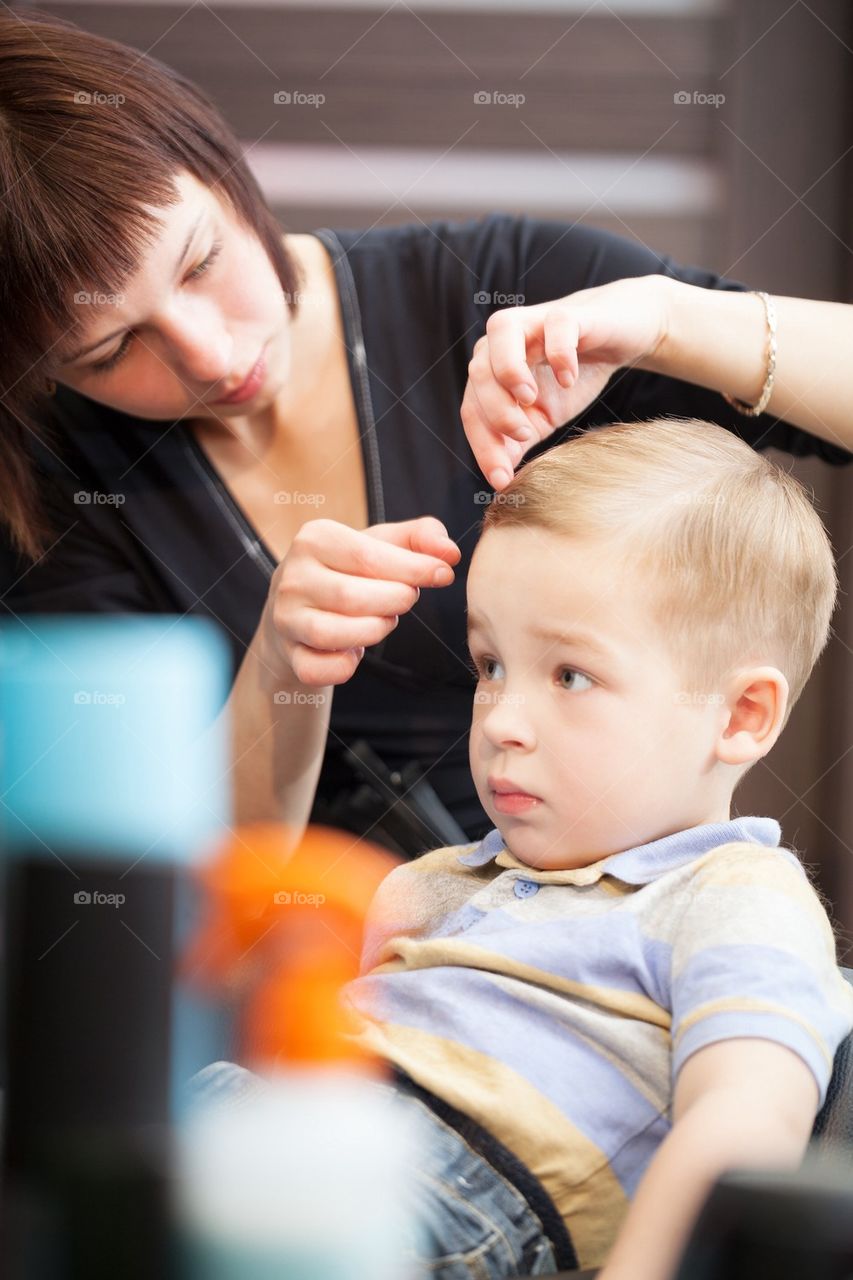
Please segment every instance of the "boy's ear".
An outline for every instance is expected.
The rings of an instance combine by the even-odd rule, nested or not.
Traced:
[[[771,666],[764,666],[740,670],[732,676],[727,689],[726,704],[727,720],[717,740],[716,751],[720,762],[737,766],[755,761],[768,753],[780,735],[788,703],[789,689],[787,679],[779,669]]]

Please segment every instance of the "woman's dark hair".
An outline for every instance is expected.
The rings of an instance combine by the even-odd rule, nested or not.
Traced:
[[[268,206],[243,157],[240,144],[211,101],[189,81],[161,63],[125,45],[89,33],[55,16],[29,10],[0,14],[0,500],[0,513],[16,550],[33,561],[45,552],[53,535],[40,499],[37,467],[31,454],[33,436],[56,450],[44,388],[80,327],[75,293],[117,293],[140,268],[143,254],[163,229],[149,207],[164,208],[179,202],[174,178],[186,170],[228,203],[238,218],[258,237],[275,269],[291,311],[296,311],[299,270],[282,243],[283,230]]]

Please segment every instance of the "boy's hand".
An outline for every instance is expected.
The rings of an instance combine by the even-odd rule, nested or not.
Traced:
[[[299,683],[312,686],[336,685],[350,679],[368,646],[378,643],[397,626],[400,615],[410,610],[419,598],[420,588],[449,585],[454,579],[453,567],[462,555],[439,520],[426,515],[413,520],[375,525],[361,532],[337,521],[322,519],[307,521],[298,531],[287,554],[274,573],[262,620],[265,660],[269,670],[280,672],[283,662]]]
[[[666,278],[654,275],[622,280],[580,291],[553,302],[526,307],[511,307],[489,316],[486,333],[475,345],[460,413],[467,436],[483,475],[498,490],[504,489],[521,457],[531,447],[580,414],[598,396],[615,371],[651,355],[666,334]]]
[[[798,1055],[783,1046],[766,1040],[744,1038],[717,1042],[697,1051],[685,1063],[677,1078],[673,1107],[673,1128],[648,1166],[599,1280],[672,1280],[696,1219],[715,1181],[725,1171],[737,1168],[794,1168],[800,1163],[811,1134],[818,1105],[818,1088],[813,1074]]]

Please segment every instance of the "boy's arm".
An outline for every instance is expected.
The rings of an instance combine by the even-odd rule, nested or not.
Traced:
[[[772,1041],[746,1038],[719,1041],[690,1055],[677,1077],[673,1106],[673,1128],[648,1167],[599,1280],[671,1280],[695,1220],[716,1178],[731,1167],[797,1167],[810,1138],[819,1100],[816,1080],[802,1059],[791,1050]]]

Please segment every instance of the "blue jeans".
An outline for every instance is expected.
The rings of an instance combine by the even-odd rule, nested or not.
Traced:
[[[409,1260],[410,1273],[422,1280],[503,1280],[508,1277],[548,1275],[557,1271],[553,1248],[540,1221],[520,1192],[467,1144],[461,1136],[418,1099],[389,1085],[378,1085],[405,1099],[405,1105],[417,1108],[429,1135],[418,1169],[413,1171],[419,1239],[413,1242]]]
[[[503,1280],[510,1277],[547,1275],[558,1271],[554,1250],[537,1214],[517,1188],[502,1176],[452,1127],[416,1096],[394,1083],[373,1082],[371,1087],[394,1095],[401,1106],[415,1108],[419,1131],[424,1137],[411,1183],[413,1232],[406,1244],[402,1270],[408,1280]],[[194,1100],[235,1105],[266,1087],[261,1078],[232,1063],[217,1062],[203,1069],[188,1084]]]

